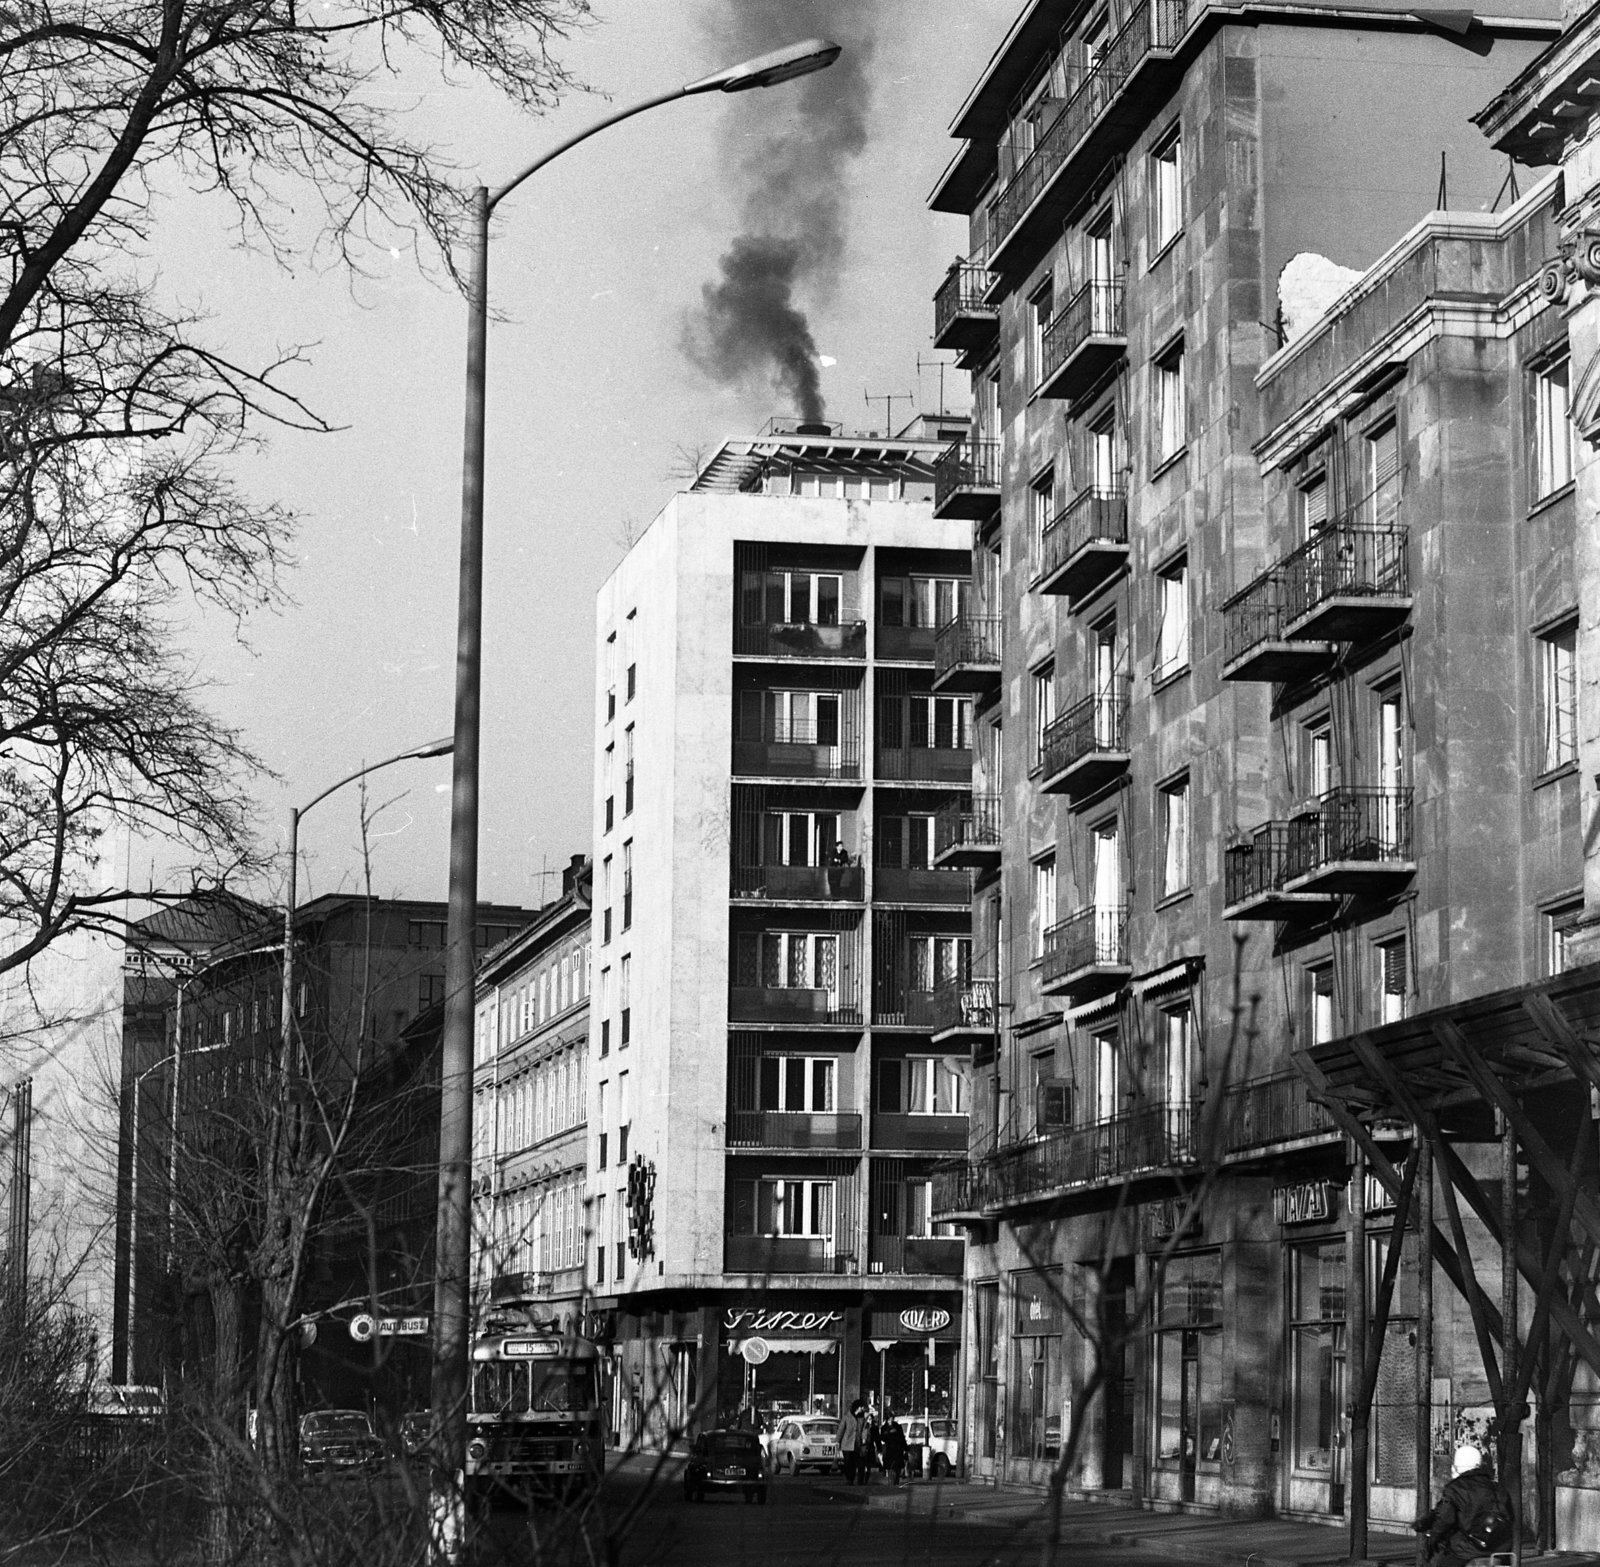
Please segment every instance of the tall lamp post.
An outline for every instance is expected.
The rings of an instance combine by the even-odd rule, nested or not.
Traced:
[[[602,130],[641,113],[691,95],[768,87],[830,67],[841,52],[840,45],[815,37],[751,59],[612,113],[556,146],[495,191],[481,185],[474,192],[472,250],[468,284],[468,325],[446,982],[442,1045],[442,1087],[431,1412],[436,1442],[435,1508],[437,1548],[450,1558],[461,1548],[461,1484],[464,1477],[468,1340],[474,956],[477,892],[483,518],[486,374],[488,228],[490,216],[501,201],[539,169]]]

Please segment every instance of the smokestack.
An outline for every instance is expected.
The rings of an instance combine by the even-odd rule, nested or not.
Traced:
[[[703,286],[700,306],[685,321],[682,346],[693,364],[718,384],[780,390],[792,400],[796,414],[810,424],[825,417],[816,344],[796,294],[801,288],[825,292],[835,284],[845,250],[844,205],[847,164],[865,146],[871,93],[867,67],[873,45],[870,8],[844,0],[718,0],[703,13],[709,45],[719,57],[737,59],[765,52],[810,32],[839,39],[845,50],[832,67],[797,83],[730,102],[723,137],[729,166],[736,169],[743,189],[743,227],[719,261],[720,278]]]

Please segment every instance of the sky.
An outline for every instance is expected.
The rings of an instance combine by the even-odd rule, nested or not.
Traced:
[[[819,136],[801,82],[747,95],[692,97],[611,129],[535,176],[502,205],[491,234],[480,899],[535,905],[559,893],[558,870],[589,841],[594,592],[673,491],[683,454],[752,434],[795,401],[781,389],[714,382],[684,344],[732,238],[753,226],[793,235],[814,222],[836,223],[840,243],[798,280],[830,417],[862,430],[884,428],[883,393],[919,394],[922,409],[937,409],[941,387],[931,346],[932,292],[966,240],[963,220],[927,211],[925,197],[955,149],[947,125],[1017,10],[1017,0],[597,0],[594,24],[565,48],[561,59],[594,92],[573,94],[542,120],[515,111],[489,89],[415,61],[393,95],[468,179],[496,184],[595,117],[744,57],[765,11],[794,37],[833,31],[854,41],[861,114],[858,136]],[[286,268],[238,244],[217,205],[178,192],[165,203],[157,257],[161,290],[211,315],[211,337],[247,360],[289,344],[310,345],[289,384],[339,431],[319,436],[280,433],[236,470],[255,495],[280,499],[302,515],[288,609],[251,618],[241,642],[231,621],[198,621],[190,633],[197,682],[270,770],[256,785],[267,844],[283,843],[289,810],[353,769],[451,731],[466,313],[462,298],[408,255],[374,249],[361,279],[325,263]],[[380,896],[444,897],[449,833],[448,759],[403,763],[373,779],[372,886]],[[318,806],[303,824],[301,898],[361,886],[359,793],[351,788]],[[825,168],[831,211],[809,207],[819,184],[771,174],[796,147]],[[169,873],[158,846],[138,845],[129,856],[135,885]],[[966,408],[966,377],[946,372],[945,405]]]

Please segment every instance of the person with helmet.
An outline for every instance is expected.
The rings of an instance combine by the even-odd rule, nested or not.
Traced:
[[[1427,1567],[1455,1567],[1505,1546],[1512,1536],[1511,1500],[1504,1487],[1497,1483],[1481,1450],[1473,1444],[1464,1444],[1455,1449],[1450,1480],[1444,1485],[1438,1504],[1413,1527],[1425,1536]]]

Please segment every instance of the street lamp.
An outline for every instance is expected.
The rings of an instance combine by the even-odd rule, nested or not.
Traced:
[[[292,1032],[294,968],[294,929],[296,916],[299,825],[302,817],[317,804],[346,785],[364,776],[405,760],[432,758],[450,753],[456,745],[454,738],[446,737],[426,743],[355,771],[326,788],[302,807],[291,808],[288,841],[289,864],[285,905],[280,1033],[282,1070],[286,1081],[293,1075],[294,1059]]]
[[[842,51],[838,44],[814,37],[753,58],[606,116],[547,152],[494,192],[481,185],[474,191],[467,350],[446,981],[441,1050],[440,1160],[432,1385],[432,1420],[436,1445],[435,1508],[437,1548],[452,1558],[461,1546],[460,1510],[466,1440],[473,1026],[477,884],[484,465],[486,377],[488,223],[497,204],[534,173],[591,136],[632,116],[687,96],[715,92],[735,93],[770,86],[830,67]]]

